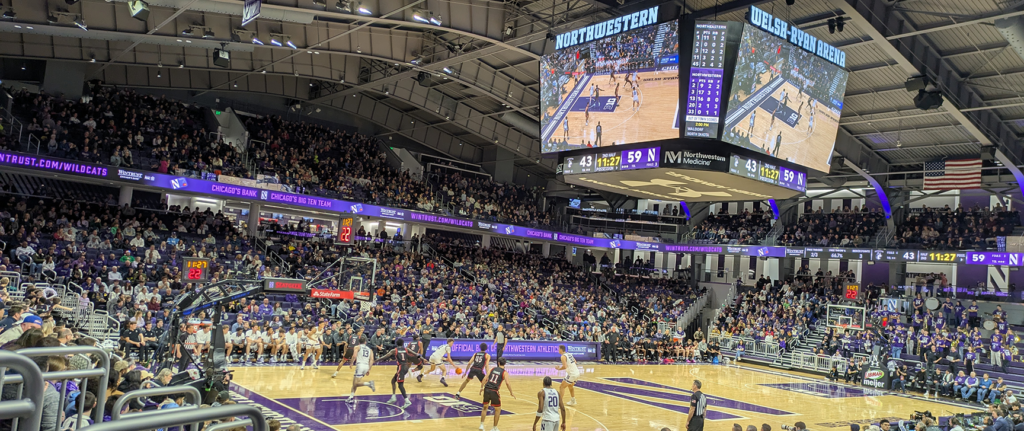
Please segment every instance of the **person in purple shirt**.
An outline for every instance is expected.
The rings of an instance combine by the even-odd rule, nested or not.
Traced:
[[[969,376],[966,380],[961,390],[962,399],[966,401],[970,401],[970,399],[976,392],[978,388],[981,380],[977,378],[976,373],[972,371]]]
[[[918,351],[922,354],[931,348],[932,341],[932,337],[930,337],[927,330],[923,329],[917,337],[919,346]]]
[[[932,322],[932,326],[936,332],[940,332],[945,329],[946,323],[946,318],[943,314],[939,314],[933,318]]]
[[[971,327],[975,328],[979,327],[979,321],[978,314],[979,308],[977,304],[976,300],[972,300],[971,305],[967,309]]]
[[[1003,345],[1000,353],[1002,354],[1000,366],[1001,370],[1004,374],[1008,372],[1008,367],[1011,361],[1013,356],[1011,348],[1009,343]]]
[[[259,307],[258,313],[262,316],[271,316],[274,310],[268,298],[264,298],[262,303]]]
[[[895,359],[901,359],[901,355],[904,344],[904,338],[905,336],[902,330],[894,330],[890,337],[891,343],[891,356]]]
[[[953,390],[952,396],[955,398],[957,394],[962,394],[967,377],[964,372],[965,371],[960,370],[954,381]]]
[[[963,319],[965,308],[962,304],[961,301],[957,301],[957,302],[954,308],[954,316],[955,316],[957,320],[957,324],[960,325],[960,324]]]
[[[951,298],[947,297],[945,302],[942,305],[942,314],[946,319],[951,321],[951,324],[955,320],[954,309],[954,305],[952,302]]]

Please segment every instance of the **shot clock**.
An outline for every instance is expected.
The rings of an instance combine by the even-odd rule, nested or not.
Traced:
[[[860,293],[861,293],[860,285],[856,283],[847,283],[845,286],[845,293],[844,298],[850,300],[857,300],[861,299]]]
[[[350,245],[355,241],[354,221],[354,217],[342,217],[339,222],[338,241],[345,245]]]
[[[185,281],[195,283],[204,283],[210,281],[211,260],[209,259],[190,257],[183,257],[183,268],[182,270]]]

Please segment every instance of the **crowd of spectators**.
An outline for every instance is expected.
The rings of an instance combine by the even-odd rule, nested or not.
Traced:
[[[252,137],[247,154],[206,129],[203,109],[195,105],[112,87],[94,86],[90,97],[77,102],[25,90],[11,91],[14,97],[13,112],[24,122],[30,135],[39,140],[40,151],[52,157],[194,177],[225,175],[271,183],[290,191],[402,208],[445,213],[450,202],[455,203],[450,214],[508,223],[539,224],[551,221],[535,208],[540,190],[475,178],[446,178],[433,184],[426,178],[414,178],[408,172],[390,166],[377,139],[312,123],[288,121],[278,116],[247,117],[246,126]],[[16,143],[4,140],[2,149],[23,151],[27,148],[12,148]]]
[[[1011,236],[1015,227],[1020,225],[1019,212],[998,204],[994,207],[982,207],[978,205],[965,209],[959,204],[955,210],[946,205],[941,208],[932,208],[925,206],[910,212],[907,220],[898,227],[895,237],[899,248],[917,248],[935,250],[959,250],[968,249],[983,250],[996,248],[996,236]]]
[[[819,207],[815,212],[802,214],[796,225],[786,227],[784,233],[779,240],[780,244],[791,246],[853,247],[864,246],[885,224],[885,216],[880,210],[854,207],[844,207],[841,212],[826,213]]]
[[[694,228],[693,233],[695,239],[716,244],[731,244],[754,245],[760,244],[771,229],[772,213],[756,207],[753,211],[745,209],[741,214],[729,214],[724,207],[718,214],[709,215],[700,225]]]

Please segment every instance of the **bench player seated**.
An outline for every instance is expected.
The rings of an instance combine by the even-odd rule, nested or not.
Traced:
[[[245,355],[246,338],[242,327],[238,327],[235,333],[231,334],[229,338],[226,341],[226,356],[230,359],[235,351],[236,349],[240,355]],[[231,362],[237,362],[236,360]]]

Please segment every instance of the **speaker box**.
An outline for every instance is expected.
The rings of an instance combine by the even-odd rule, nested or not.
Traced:
[[[915,105],[918,109],[925,110],[935,109],[942,106],[943,100],[940,92],[927,92],[923,90],[920,90],[914,99]]]
[[[129,2],[129,6],[130,12],[132,17],[141,21],[147,21],[149,16],[150,11],[148,5],[144,1],[140,0],[134,0]]]
[[[226,68],[230,67],[230,53],[227,51],[219,49],[215,49],[213,53],[213,64],[219,67]]]

